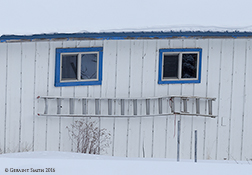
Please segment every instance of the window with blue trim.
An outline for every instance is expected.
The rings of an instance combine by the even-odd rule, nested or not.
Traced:
[[[102,83],[102,68],[103,48],[101,47],[95,47],[93,48],[57,48],[56,51],[56,57],[55,80],[55,85],[56,87],[63,86],[73,86],[96,85],[101,85]]]
[[[189,49],[160,49],[159,52],[159,68],[158,83],[161,84],[192,83],[200,83],[201,79],[201,65],[202,49],[198,48],[193,48]]]

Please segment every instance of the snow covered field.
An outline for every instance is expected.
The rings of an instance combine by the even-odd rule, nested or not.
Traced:
[[[29,174],[39,174],[66,175],[70,174],[79,175],[164,175],[162,174],[169,175],[214,175],[234,175],[238,174],[245,175],[252,175],[252,165],[250,162],[220,161],[201,161],[197,163],[190,161],[177,162],[173,160],[159,159],[128,158],[111,157],[94,155],[87,155],[78,153],[60,152],[27,152],[25,153],[13,153],[0,155],[0,174],[10,174],[14,173]]]

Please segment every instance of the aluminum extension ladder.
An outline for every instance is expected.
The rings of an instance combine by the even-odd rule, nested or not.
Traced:
[[[159,97],[137,98],[101,98],[79,97],[64,97],[42,96],[38,96],[37,99],[40,100],[44,100],[43,111],[38,112],[38,116],[48,116],[71,117],[137,117],[160,116],[164,116],[177,114],[181,115],[196,116],[209,117],[214,118],[217,116],[213,114],[213,110],[212,103],[217,99],[208,97],[186,96],[167,96]],[[81,104],[81,112],[78,113],[74,111],[76,100]],[[57,108],[54,112],[50,112],[52,107],[49,103],[49,101],[54,101],[53,104],[56,104]],[[63,101],[65,101],[68,109],[63,113],[61,108],[64,108]],[[94,107],[93,113],[90,113],[88,108]],[[88,106],[88,102],[92,102],[92,105]],[[105,112],[101,109],[106,109]],[[189,111],[189,104],[191,109]],[[115,107],[117,112],[114,111]],[[140,107],[143,110],[139,110]]]

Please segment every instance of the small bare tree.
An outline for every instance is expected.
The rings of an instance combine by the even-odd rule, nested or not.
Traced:
[[[82,119],[74,122],[70,127],[66,127],[68,130],[70,139],[76,144],[77,148],[77,152],[85,153],[90,154],[100,154],[101,151],[105,151],[108,146],[109,148],[111,135],[105,128],[100,129],[97,125],[97,121],[89,121]]]

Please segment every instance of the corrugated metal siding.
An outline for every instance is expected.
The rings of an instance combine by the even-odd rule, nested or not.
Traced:
[[[22,151],[26,146],[35,151],[76,151],[76,146],[70,139],[66,128],[79,118],[37,117],[37,112],[43,110],[43,104],[35,97],[40,96],[84,97],[140,97],[170,95],[205,96],[217,98],[213,105],[213,113],[218,115],[216,119],[209,118],[174,115],[165,117],[119,118],[95,118],[91,120],[97,120],[101,128],[105,128],[112,134],[111,146],[103,154],[128,157],[141,157],[176,158],[177,140],[177,121],[181,119],[181,159],[192,159],[194,152],[194,130],[198,129],[198,159],[227,159],[244,160],[252,158],[252,141],[250,137],[252,121],[249,110],[252,103],[250,90],[252,85],[250,78],[252,74],[251,48],[252,44],[251,40],[247,39],[165,39],[161,40],[116,40],[48,41],[16,43],[0,43],[0,61],[1,80],[0,89],[2,93],[0,97],[0,147],[3,152]],[[54,87],[55,61],[55,48],[65,47],[94,47],[103,47],[103,80],[101,86]],[[197,47],[202,48],[202,78],[200,84],[173,84],[161,85],[157,84],[158,76],[158,54],[160,48],[194,48]],[[130,102],[126,104],[126,113],[130,113],[133,104]],[[75,112],[81,112],[81,103],[75,103]],[[92,101],[87,101],[88,111],[94,110]],[[145,104],[139,104],[139,113],[145,112]],[[159,109],[157,104],[151,104],[152,113]],[[191,111],[195,110],[194,103],[187,107]],[[51,112],[56,113],[56,103],[51,102],[55,107]],[[112,112],[116,114],[120,109],[115,108]],[[203,105],[201,110],[206,110]],[[100,109],[104,111],[109,109]],[[61,110],[69,110],[65,108]]]

